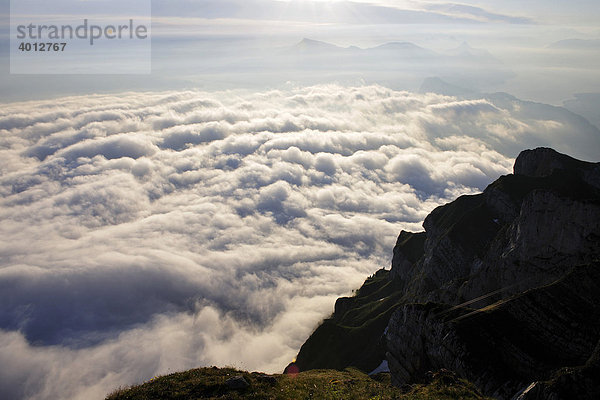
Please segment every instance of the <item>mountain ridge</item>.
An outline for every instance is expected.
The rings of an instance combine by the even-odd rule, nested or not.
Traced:
[[[388,362],[393,382],[399,386],[419,382],[427,371],[446,368],[475,383],[484,394],[501,399],[568,399],[571,392],[592,393],[578,398],[593,399],[600,389],[588,376],[598,368],[598,357],[594,357],[600,344],[600,325],[585,319],[585,315],[600,316],[600,273],[600,164],[581,161],[547,148],[522,151],[515,163],[514,174],[502,176],[477,195],[463,196],[434,210],[424,221],[425,232],[401,232],[394,250],[391,271],[381,270],[367,280],[354,297],[338,299],[334,315],[317,328],[300,350],[297,359],[299,369],[319,367],[319,360],[325,360],[333,368],[346,367],[330,362],[343,360],[368,372],[384,360]],[[554,342],[564,343],[576,336],[580,346],[572,351],[574,358],[561,355]],[[363,356],[364,351],[353,351],[348,348],[370,349],[369,357]],[[484,337],[477,340],[467,332],[474,330]],[[337,334],[338,346],[332,346],[331,333]],[[368,325],[373,320],[378,321],[377,329]],[[551,350],[547,352],[531,350],[527,347]],[[571,310],[558,316],[556,310]],[[487,354],[499,355],[487,361]],[[383,322],[391,314],[387,325]],[[387,305],[383,311],[379,304]]]
[[[328,42],[307,38],[306,37],[292,46],[287,48],[286,53],[291,54],[298,53],[325,56],[332,56],[341,54],[349,56],[353,55],[358,56],[372,56],[385,54],[390,55],[394,54],[398,56],[405,55],[427,57],[443,57],[443,55],[410,42],[402,41],[396,41],[388,42],[372,47],[363,48],[353,45],[345,47],[339,46]],[[476,54],[470,54],[471,57]],[[325,55],[320,53],[326,52]]]

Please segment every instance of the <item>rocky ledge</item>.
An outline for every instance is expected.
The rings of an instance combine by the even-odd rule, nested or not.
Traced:
[[[430,370],[447,369],[475,383],[484,394],[501,399],[600,399],[600,271],[600,164],[580,161],[547,148],[523,151],[516,160],[513,174],[500,177],[481,194],[462,197],[433,211],[424,221],[425,231],[419,233],[401,232],[394,250],[391,271],[382,270],[366,281],[355,297],[337,300],[335,313],[316,330],[298,354],[298,366],[302,369],[327,367],[342,368],[353,365],[368,371],[386,358],[394,384],[401,386],[423,381]]]

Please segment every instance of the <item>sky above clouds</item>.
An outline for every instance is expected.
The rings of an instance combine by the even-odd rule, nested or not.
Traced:
[[[423,80],[422,67],[413,65],[411,56],[404,56],[405,68],[369,56],[363,59],[364,68],[341,74],[327,59],[301,68],[278,68],[287,51],[304,38],[328,42],[342,47],[353,46],[371,48],[391,42],[408,42],[442,54],[451,54],[465,42],[474,48],[488,52],[514,74],[504,80],[494,79],[470,89],[486,92],[504,91],[524,99],[559,105],[582,93],[600,93],[600,79],[596,66],[600,61],[600,26],[600,6],[593,0],[563,1],[501,1],[408,1],[364,0],[360,1],[258,0],[156,0],[152,2],[152,79],[141,76],[98,75],[93,79],[79,75],[54,75],[52,81],[38,75],[9,75],[7,67],[7,35],[0,36],[2,66],[0,84],[4,101],[36,99],[72,94],[142,90],[250,88],[257,90],[279,87],[289,81],[297,84],[336,83],[356,85],[362,82],[380,84],[402,90],[417,90]],[[467,80],[445,75],[443,63],[431,63],[438,69],[425,76],[442,76],[454,84],[464,85]],[[105,11],[83,8],[72,12],[87,18]],[[35,10],[50,12],[59,5],[41,0]],[[258,63],[266,67],[261,73],[244,66]],[[8,16],[8,1],[2,9]],[[470,69],[479,65],[471,60]],[[8,26],[8,18],[3,18],[3,25]],[[381,77],[376,74],[383,67]]]
[[[379,0],[348,1],[342,0],[252,0],[243,2],[239,0],[211,1],[176,1],[170,2],[153,2],[155,15],[186,15],[182,11],[206,18],[223,18],[234,17],[250,19],[290,19],[316,21],[327,19],[352,23],[377,22],[409,23],[422,22],[438,23],[443,20],[459,23],[468,22],[491,22],[553,24],[559,23],[580,25],[587,23],[595,25],[594,16],[600,13],[599,7],[593,0],[557,1],[530,1],[526,2],[512,1],[469,0],[458,2],[445,1]],[[350,9],[357,13],[349,13]]]

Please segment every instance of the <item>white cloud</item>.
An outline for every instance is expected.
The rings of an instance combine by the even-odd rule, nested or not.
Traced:
[[[280,372],[321,318],[332,311],[334,299],[359,286],[367,275],[390,263],[392,245],[400,229],[418,230],[429,210],[461,194],[479,191],[501,174],[509,173],[518,149],[540,143],[579,149],[577,137],[562,138],[561,132],[577,133],[577,121],[560,113],[538,115],[484,99],[465,101],[440,95],[399,92],[376,86],[349,88],[329,85],[258,93],[216,92],[127,93],[117,96],[70,97],[58,100],[8,104],[0,110],[0,220],[0,364],[12,366],[0,370],[0,389],[9,398],[100,398],[117,386],[139,382],[160,373],[210,364],[234,364],[243,368]]]

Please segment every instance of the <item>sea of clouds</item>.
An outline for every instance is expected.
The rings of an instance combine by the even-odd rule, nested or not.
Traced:
[[[392,248],[400,229],[419,231],[424,217],[437,206],[464,194],[477,192],[501,175],[509,173],[518,150],[540,144],[586,154],[594,128],[561,110],[538,109],[507,98],[463,100],[442,95],[401,92],[375,86],[349,88],[332,85],[248,93],[191,91],[85,96],[6,104],[0,109],[0,355],[0,391],[3,399],[99,399],[120,385],[139,383],[156,375],[206,365],[229,366],[280,373],[321,319],[332,312],[335,299],[356,289],[368,275],[382,267],[389,267]]]

